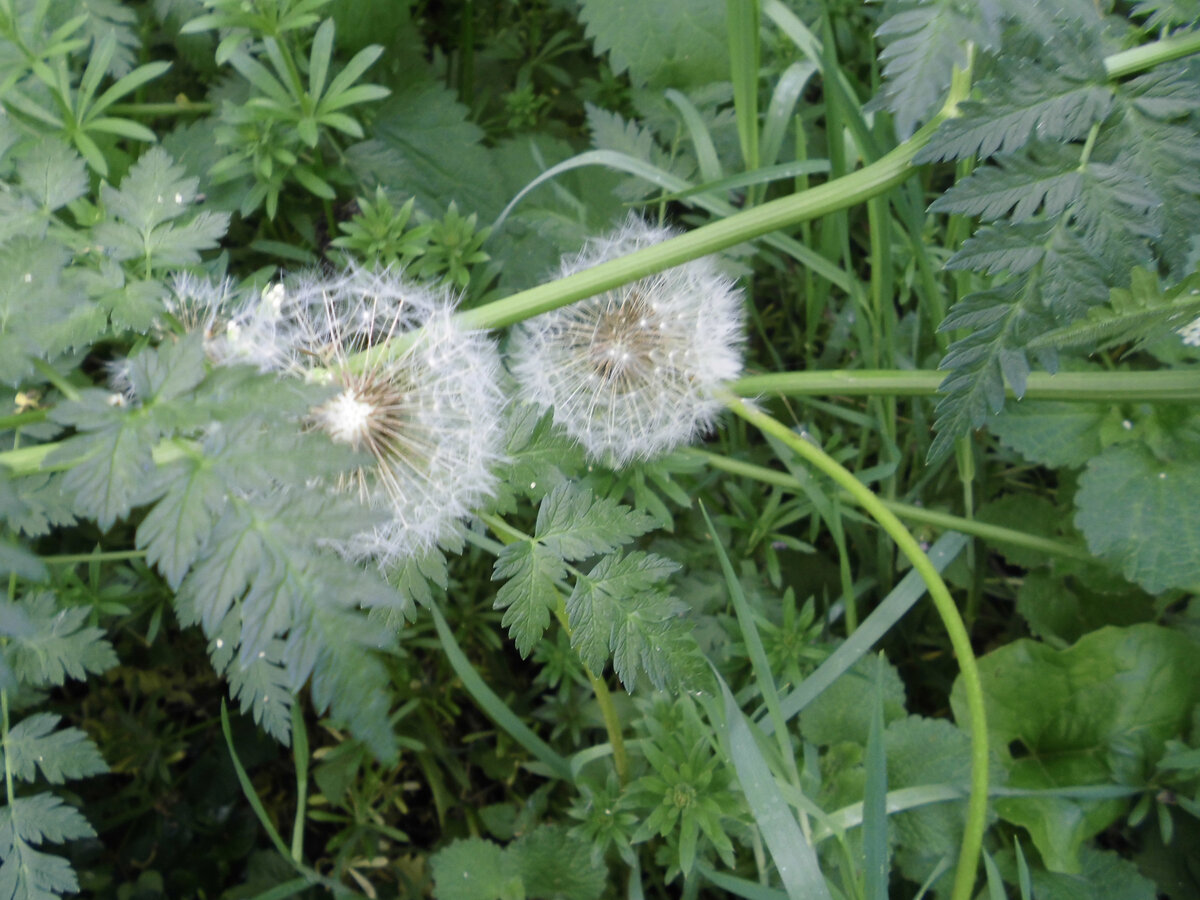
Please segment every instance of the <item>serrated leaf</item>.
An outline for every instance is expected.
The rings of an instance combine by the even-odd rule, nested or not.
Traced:
[[[182,460],[168,466],[160,467],[153,477],[166,485],[166,492],[139,524],[136,537],[136,546],[147,551],[147,562],[157,567],[172,588],[177,590],[192,563],[196,560],[212,532],[216,517],[224,507],[226,496],[226,485],[210,464],[201,460]]]
[[[111,647],[103,638],[104,633],[100,628],[82,627],[90,615],[90,607],[59,608],[52,594],[44,592],[22,598],[17,605],[32,626],[31,633],[15,635],[4,649],[4,654],[19,679],[34,686],[62,685],[67,677],[84,681],[89,673],[98,674],[116,664],[117,658]]]
[[[245,662],[233,653],[227,667],[221,670],[229,682],[231,696],[239,702],[242,712],[252,714],[254,721],[273,737],[286,746],[291,742],[291,709],[294,699],[289,687],[287,673],[282,664],[283,641],[271,641],[251,659]]]
[[[155,470],[152,454],[153,444],[160,432],[140,411],[113,410],[104,427],[88,431],[67,440],[49,457],[53,464],[70,464],[71,468],[63,477],[62,488],[74,495],[76,511],[96,520],[102,530],[108,530],[118,518],[125,516],[134,506],[155,499],[145,491]],[[111,395],[100,391],[86,391],[82,402],[67,409],[59,408],[60,421],[69,424],[72,419],[83,428],[84,414],[79,408],[83,401],[95,404],[95,415],[102,415]]]
[[[659,689],[663,689],[673,674],[684,669],[684,658],[695,648],[690,639],[690,626],[678,617],[684,607],[669,595],[663,583],[679,567],[672,560],[639,551],[623,556],[616,554],[602,558],[587,575],[580,576],[567,602],[568,621],[571,627],[571,643],[592,672],[601,674],[611,655],[614,670],[627,691],[633,691],[642,673]]]
[[[1015,450],[1029,461],[1052,467],[1083,465],[1102,450],[1101,429],[1110,414],[1110,408],[1100,404],[1023,400],[1008,404],[1002,412],[989,421],[989,430],[997,436],[1003,444]]]
[[[513,858],[525,890],[525,896],[532,898],[552,898],[556,900],[598,900],[607,884],[607,870],[600,859],[592,852],[588,842],[571,834],[562,825],[541,825],[517,840],[507,848],[507,854]],[[570,865],[564,865],[565,860],[572,861]]]
[[[458,839],[432,856],[430,862],[438,900],[517,900],[525,896],[516,860],[501,847],[491,841],[478,838]]]
[[[354,736],[368,746],[377,758],[385,764],[395,762],[396,740],[390,717],[393,694],[390,688],[390,677],[377,652],[384,648],[388,637],[370,626],[365,617],[341,611],[319,608],[314,611],[308,629],[316,634],[321,647],[312,675],[312,699],[317,711],[329,711],[334,720],[346,724]]]
[[[594,496],[590,489],[565,481],[547,495],[539,508],[535,537],[546,548],[566,560],[580,560],[608,552],[651,530],[656,524],[652,517],[607,498]]]
[[[188,214],[195,199],[198,179],[187,175],[183,166],[176,164],[165,150],[156,145],[142,155],[122,181],[119,190],[105,184],[100,195],[111,217],[93,228],[95,238],[115,260],[141,260],[146,267],[157,269],[199,262],[199,251],[215,247],[228,228],[229,216],[224,212],[201,211],[182,221],[177,221]]]
[[[25,781],[33,781],[39,768],[46,780],[52,784],[61,784],[68,779],[76,779],[106,772],[108,768],[95,745],[86,733],[76,728],[57,729],[62,717],[46,713],[38,713],[26,717],[11,728],[6,745],[9,756],[7,761],[15,777]]]
[[[636,87],[688,89],[727,79],[729,70],[728,42],[725,35],[726,7],[720,0],[663,0],[653,3],[640,3],[627,0],[583,0],[579,14],[598,55],[607,53],[614,73],[626,72]]]
[[[59,141],[47,138],[22,155],[17,162],[17,176],[23,188],[43,212],[52,212],[84,195],[90,187],[85,163],[74,150]]]
[[[473,210],[485,221],[497,216],[507,200],[498,187],[500,180],[488,150],[481,144],[485,133],[468,118],[468,109],[458,102],[453,92],[435,82],[417,82],[406,89],[398,91],[376,110],[371,139],[354,145],[347,150],[347,163],[356,176],[368,184],[402,185],[417,198],[417,206],[427,211],[442,210],[455,200],[459,208]]]
[[[928,120],[944,100],[955,67],[963,68],[967,61],[966,47],[969,41],[986,47],[990,39],[976,11],[952,0],[935,0],[924,2],[913,1],[892,4],[890,13],[875,33],[884,46],[879,57],[883,65],[884,86],[879,97],[872,105],[884,107],[892,112],[898,135],[903,139],[910,136],[920,122]]]
[[[1200,545],[1200,506],[1193,501],[1200,493],[1200,453],[1180,442],[1179,452],[1171,459],[1159,460],[1145,446],[1126,444],[1113,445],[1091,461],[1080,479],[1075,520],[1093,553],[1114,563],[1125,576],[1153,594],[1174,587],[1193,589],[1200,583],[1200,566],[1195,549]]]
[[[1006,67],[1004,78],[986,82],[981,88],[987,98],[986,102],[970,101],[960,104],[960,116],[946,120],[918,156],[916,161],[925,162],[973,157],[987,158],[996,153],[1011,153],[1023,147],[1033,138],[1050,141],[1073,140],[1083,137],[1094,124],[1105,120],[1112,106],[1114,96],[1102,67],[1071,73],[1061,68],[1049,70],[1041,66],[1017,63]]]
[[[71,253],[55,240],[17,237],[0,248],[0,381],[15,385],[32,371],[31,358],[48,358],[69,348],[76,336],[70,326],[74,316],[80,309],[86,313],[89,304],[77,287],[63,276]]]
[[[509,579],[497,592],[492,608],[506,610],[501,623],[509,632],[522,656],[527,656],[549,624],[551,612],[561,600],[556,584],[566,576],[566,569],[560,556],[538,542],[526,540],[507,545],[496,559],[492,580]]]
[[[7,856],[15,841],[40,844],[48,840],[55,843],[95,836],[95,832],[78,810],[64,803],[62,799],[52,794],[44,792],[30,796],[14,798],[11,804],[0,808],[0,857]]]
[[[187,614],[180,616],[184,624],[201,624],[206,634],[213,636],[234,601],[240,599],[247,588],[263,552],[262,538],[255,527],[255,522],[247,506],[239,503],[228,506],[215,525],[204,553],[181,584],[177,601],[186,605]]]
[[[3,855],[3,862],[0,866],[0,900],[51,900],[67,893],[77,893],[79,889],[78,881],[70,864],[64,858],[35,850],[22,840],[18,839],[11,843],[9,852]]]

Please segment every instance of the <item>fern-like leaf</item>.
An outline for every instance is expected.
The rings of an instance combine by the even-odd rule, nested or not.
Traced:
[[[1142,267],[1132,270],[1130,288],[1112,288],[1108,305],[1091,308],[1085,319],[1045,332],[1029,341],[1029,349],[1085,347],[1091,352],[1129,343],[1135,351],[1162,339],[1200,317],[1200,273],[1196,273],[1169,289],[1163,290],[1156,275]]]

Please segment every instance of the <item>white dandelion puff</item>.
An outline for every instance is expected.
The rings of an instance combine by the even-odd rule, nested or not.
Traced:
[[[284,309],[287,294],[282,284],[269,285],[261,292],[239,292],[229,279],[214,283],[186,272],[175,275],[166,306],[187,332],[202,334],[207,357],[216,365],[241,363],[254,365],[263,372],[280,370],[290,357],[291,341]]]
[[[456,532],[459,522],[492,495],[497,480],[491,469],[503,453],[503,395],[499,386],[499,360],[495,344],[484,332],[463,330],[453,319],[454,304],[449,292],[413,284],[394,272],[353,269],[333,279],[302,279],[287,296],[296,336],[292,366],[307,378],[326,377],[339,389],[335,396],[312,411],[311,422],[333,440],[368,452],[373,461],[344,478],[341,488],[355,491],[366,506],[385,511],[386,521],[336,547],[351,559],[374,559],[383,567],[433,548]]]
[[[668,452],[710,429],[723,406],[713,391],[741,373],[741,297],[732,279],[719,272],[714,258],[705,257],[531,319],[515,328],[511,343],[512,368],[524,398],[552,411],[555,423],[582,444],[591,458],[620,465]],[[632,218],[614,235],[591,240],[577,256],[563,263],[563,277],[667,239],[678,233]]]

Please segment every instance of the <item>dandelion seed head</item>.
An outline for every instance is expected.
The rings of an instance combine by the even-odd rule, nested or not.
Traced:
[[[216,365],[241,363],[255,365],[261,372],[280,371],[289,357],[292,338],[288,331],[284,308],[286,295],[282,284],[271,285],[261,293],[240,291],[228,280],[215,282],[186,273],[175,276],[166,306],[187,332],[202,334],[207,357]]]
[[[453,319],[454,297],[447,291],[412,283],[395,271],[354,268],[333,278],[301,279],[289,292],[288,303],[296,336],[290,368],[310,378],[315,367],[342,390],[311,413],[311,423],[332,439],[368,453],[372,462],[346,475],[338,488],[355,492],[366,506],[386,513],[383,523],[335,547],[350,559],[374,559],[383,567],[431,549],[457,532],[458,524],[495,491],[496,479],[491,470],[503,453],[502,413],[505,400],[499,386],[499,358],[495,344],[484,332],[463,330]]]
[[[658,455],[690,441],[711,427],[722,408],[713,391],[741,373],[741,298],[732,280],[719,271],[713,258],[705,257],[523,322],[514,332],[511,345],[513,365],[524,398],[553,411],[555,423],[582,444],[592,459],[620,465]],[[593,240],[577,256],[563,263],[564,276],[668,239],[676,233],[632,218],[615,234]]]

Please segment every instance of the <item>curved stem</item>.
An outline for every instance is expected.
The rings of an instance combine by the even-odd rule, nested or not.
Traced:
[[[1200,399],[1200,377],[1190,370],[1159,370],[1151,371],[1030,373],[1023,399],[1082,401],[1093,402],[1195,402]],[[807,371],[764,374],[747,376],[729,385],[733,392],[744,397],[777,394],[791,396],[837,395],[850,396],[935,396],[946,374],[937,371],[915,370],[848,370],[844,371]],[[1015,396],[1009,388],[1008,396]]]
[[[945,583],[914,537],[878,497],[848,470],[813,443],[800,437],[777,420],[748,406],[732,393],[724,392],[720,399],[736,414],[765,433],[777,438],[808,463],[831,479],[871,515],[894,541],[923,579],[946,630],[959,664],[970,719],[969,726],[971,745],[971,785],[967,808],[967,817],[951,900],[969,900],[973,889],[986,821],[988,786],[988,738],[981,680],[967,630]]]

